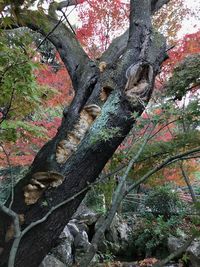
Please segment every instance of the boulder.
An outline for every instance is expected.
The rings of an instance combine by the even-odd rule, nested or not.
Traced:
[[[191,267],[199,267],[200,265],[200,241],[199,239],[195,239],[192,243],[188,248],[187,250],[187,254],[189,257],[191,263]]]
[[[176,250],[182,246],[183,246],[184,242],[185,241],[181,238],[179,238],[172,236],[171,235],[168,239],[167,244],[170,254],[171,253],[175,252]]]
[[[66,267],[66,265],[52,255],[47,255],[39,266],[40,267]]]
[[[82,206],[72,219],[67,225],[64,229],[58,240],[57,245],[51,252],[51,257],[46,259],[45,257],[45,262],[52,260],[63,263],[66,266],[72,266],[73,263],[78,263],[84,254],[91,245],[89,241],[89,237],[91,239],[95,231],[102,223],[103,215],[100,219],[98,215],[84,206]],[[99,244],[98,249],[101,253],[107,253],[108,251],[112,254],[117,255],[122,255],[126,252],[126,256],[132,255],[133,251],[132,246],[130,239],[134,224],[134,220],[131,216],[131,219],[124,219],[120,216],[116,215],[110,227],[105,234],[105,238],[101,238],[101,243]],[[97,263],[97,254],[93,260],[92,267],[96,261]],[[55,262],[55,265],[49,265],[47,266],[57,266]],[[46,267],[46,265],[39,267]]]
[[[78,233],[79,235],[80,230],[79,232],[79,229],[74,222],[75,221],[70,221],[67,225],[67,227],[72,236],[75,238]]]
[[[72,250],[73,246],[74,238],[70,232],[67,226],[66,226],[61,234],[59,238],[59,244],[52,250],[52,254],[58,259],[62,262],[67,266],[71,266],[72,265],[74,261],[74,257],[73,256],[74,252]]]
[[[86,223],[82,222],[77,222],[76,225],[79,230],[79,232],[85,231],[87,234],[89,231],[89,226],[86,224],[87,222]]]
[[[97,213],[96,213],[90,209],[88,208],[83,204],[81,204],[78,209],[76,213],[74,214],[73,219],[75,219],[79,221],[79,223],[84,223],[89,226],[95,223],[99,217],[100,215]]]
[[[111,228],[106,231],[105,236],[106,239],[109,243],[109,245],[112,253],[115,254],[122,255],[126,250],[126,254],[133,253],[129,251],[128,252],[130,245],[130,239],[133,228],[133,224],[131,224],[129,220],[126,219],[126,220],[116,214],[110,227]]]
[[[86,232],[84,231],[80,232],[76,235],[76,236],[74,240],[74,244],[75,248],[82,249],[84,251],[88,250],[87,249],[90,245],[88,238],[88,236]]]
[[[187,255],[189,258],[190,263],[190,267],[199,267],[200,265],[200,239],[195,239],[187,249],[186,251]],[[168,248],[170,253],[174,252],[179,248],[185,243],[185,240],[182,238],[177,238],[172,236],[168,238]]]
[[[75,262],[78,263],[81,259],[91,244],[90,244],[88,240],[88,236],[86,232],[84,231],[80,232],[78,233],[80,234],[77,234],[74,241],[75,253]]]

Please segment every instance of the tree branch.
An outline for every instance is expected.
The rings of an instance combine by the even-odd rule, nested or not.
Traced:
[[[126,30],[122,35],[114,39],[108,48],[102,55],[100,61],[104,61],[109,64],[113,63],[114,62],[122,55],[125,50],[126,49],[129,35],[129,30]]]
[[[39,44],[36,49],[37,50],[47,41],[50,36],[62,22],[63,20],[62,16],[59,21],[58,21],[54,27],[48,34],[44,36],[44,38]]]
[[[77,81],[81,71],[88,65],[91,61],[81,46],[75,35],[71,31],[64,23],[61,23],[56,19],[40,11],[26,10],[25,8],[24,10],[20,10],[17,22],[12,25],[9,25],[10,27],[15,28],[22,27],[26,26],[34,31],[39,32],[44,36],[48,36],[48,40],[53,43],[57,50],[70,75],[75,91],[77,87]],[[1,28],[5,28],[2,25]]]
[[[19,220],[18,214],[13,211],[5,206],[1,204],[0,205],[0,210],[2,211],[10,217],[12,218],[13,222],[14,229],[15,235],[14,234],[15,240],[17,240],[18,241],[20,237],[21,233],[20,225]],[[16,252],[17,251],[15,246],[14,245],[12,249],[11,249],[8,263],[8,267],[14,267],[15,258]]]
[[[70,6],[75,6],[75,7],[79,4],[85,1],[79,0],[65,0],[67,1],[63,1],[59,3],[54,1],[50,3],[49,7],[48,12],[49,15],[55,18],[57,18],[56,11],[62,11],[63,8],[66,8]]]
[[[151,9],[150,0],[131,0],[130,3],[130,19],[129,17],[130,22],[129,37],[129,42],[135,42],[137,39],[137,42],[141,42],[141,38],[137,38],[139,33],[140,34],[142,33],[140,29],[140,28],[145,26],[148,30],[151,26]],[[139,45],[139,43],[135,43],[137,44],[134,44],[134,47]],[[136,28],[138,28],[139,26],[139,29]]]
[[[81,0],[65,0],[67,1],[63,1],[59,3],[58,2],[57,10],[60,10],[66,7],[73,6],[77,6],[77,5],[82,3],[85,1]]]
[[[159,9],[163,7],[163,5],[167,4],[170,0],[151,0],[151,13],[153,14],[159,10]]]
[[[174,156],[168,158],[160,164],[151,170],[142,177],[132,185],[129,187],[125,193],[126,196],[129,193],[139,185],[144,182],[151,176],[155,173],[160,170],[164,167],[179,160],[183,160],[181,159],[185,157],[186,156],[195,153],[200,152],[200,147],[198,147],[196,148],[183,153],[178,154]]]
[[[101,61],[105,61],[108,63],[114,62],[122,55],[125,50],[127,46],[129,34],[129,29],[123,33],[123,34],[118,37],[114,39],[106,51],[102,54]],[[152,0],[151,3],[151,15],[152,15],[157,11],[165,4],[166,4],[171,0]],[[142,7],[142,4],[141,5]],[[134,9],[134,6],[133,7]]]
[[[64,11],[61,10],[61,12],[63,15],[67,23],[74,35],[76,35],[76,33],[68,19]]]

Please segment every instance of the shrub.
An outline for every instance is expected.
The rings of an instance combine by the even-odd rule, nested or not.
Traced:
[[[144,203],[144,209],[138,222],[137,221],[136,230],[133,235],[135,242],[136,249],[141,253],[146,256],[150,256],[155,255],[159,248],[159,257],[163,252],[167,252],[167,238],[171,235],[177,235],[177,228],[182,218],[183,214],[184,208],[183,204],[178,195],[177,192],[173,191],[171,185],[165,185],[163,186],[159,186],[150,191],[146,197]]]
[[[176,215],[184,210],[184,206],[177,193],[177,192],[174,191],[170,185],[165,185],[163,186],[159,186],[154,188],[148,195],[145,200],[145,207],[146,207],[151,211],[154,216],[158,216],[162,215],[165,220],[168,220],[172,215]]]
[[[157,249],[162,250],[162,249],[166,251],[167,242],[167,238],[171,235],[177,234],[176,233],[177,227],[179,223],[180,219],[179,217],[175,216],[171,216],[171,218],[166,221],[162,215],[160,215],[156,217],[152,214],[148,214],[147,216],[140,219],[137,225],[139,225],[138,226],[134,234],[135,242],[135,246],[139,253],[143,254],[146,256],[151,256],[155,254]]]

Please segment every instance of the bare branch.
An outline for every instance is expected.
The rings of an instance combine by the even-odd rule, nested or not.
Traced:
[[[39,44],[36,49],[37,50],[44,44],[46,40],[48,40],[49,37],[56,29],[62,22],[63,21],[62,16],[60,19],[54,27],[44,38]]]
[[[59,3],[58,2],[57,10],[60,10],[67,7],[72,6],[77,6],[77,5],[82,3],[82,1],[78,0],[65,0],[67,1],[63,1]]]
[[[74,35],[76,35],[76,33],[73,28],[66,15],[64,11],[61,10],[62,13],[66,21]]]
[[[75,7],[79,4],[83,2],[79,0],[65,0],[67,1],[63,1],[59,3],[55,2],[54,1],[50,3],[48,13],[49,15],[55,18],[57,18],[56,11],[61,11],[62,13],[62,9],[65,8],[66,8],[70,6],[75,6]]]

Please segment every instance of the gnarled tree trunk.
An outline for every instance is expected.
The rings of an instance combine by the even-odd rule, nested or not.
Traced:
[[[123,35],[117,38],[103,54],[98,62],[92,61],[83,50],[73,33],[64,24],[59,22],[54,11],[73,3],[75,1],[65,1],[50,7],[49,15],[40,12],[21,9],[15,26],[25,25],[33,30],[38,31],[48,38],[55,46],[61,57],[71,77],[75,93],[74,98],[68,110],[63,113],[62,123],[55,137],[42,148],[37,155],[27,175],[16,186],[14,190],[14,200],[11,209],[18,214],[23,214],[24,219],[22,229],[26,228],[31,223],[40,219],[54,206],[71,197],[91,183],[95,181],[107,162],[133,126],[135,121],[133,114],[141,115],[152,94],[155,77],[159,70],[161,64],[166,57],[165,39],[151,28],[151,15],[161,7],[168,0],[130,0],[130,27]],[[16,255],[15,267],[35,267],[39,265],[44,257],[50,250],[66,224],[76,210],[85,195],[86,191],[69,202],[57,209],[42,223],[34,227],[23,236]],[[12,222],[9,217],[1,211],[0,216],[0,247],[4,248],[0,256],[0,266],[5,267],[8,263],[9,254],[14,238],[5,241],[7,233]],[[60,179],[58,184],[53,184],[54,179]],[[45,184],[45,177],[52,182]],[[108,97],[107,92],[111,92]]]

